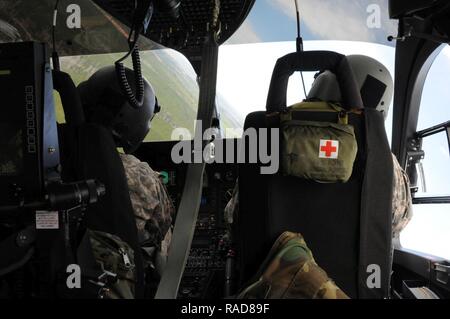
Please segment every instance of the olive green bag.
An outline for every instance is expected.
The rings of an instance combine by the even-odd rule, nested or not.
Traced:
[[[348,181],[352,174],[358,148],[353,126],[348,124],[348,116],[349,112],[337,105],[324,102],[305,102],[291,106],[280,113],[281,145],[281,163],[283,175],[293,176],[325,183],[344,183]],[[330,112],[336,114],[336,122],[324,122],[301,120],[301,115],[296,112]]]
[[[134,259],[134,251],[127,243],[123,241],[117,236],[108,233],[97,231],[87,230],[87,234],[91,245],[94,258],[96,263],[105,273],[115,275],[115,279],[112,283],[108,283],[104,289],[101,297],[105,299],[134,299],[135,293],[135,283],[136,277]]]

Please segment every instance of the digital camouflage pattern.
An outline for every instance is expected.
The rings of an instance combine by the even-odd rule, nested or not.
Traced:
[[[101,297],[105,299],[134,299],[135,285],[136,276],[135,272],[134,255],[134,251],[127,243],[123,241],[117,236],[108,233],[97,231],[87,230],[87,234],[91,245],[94,258],[101,270],[116,275],[116,279],[111,283],[108,282],[102,292]]]
[[[157,172],[153,171],[147,163],[143,162],[131,155],[120,154],[125,169],[131,200],[135,215],[139,238],[141,245],[152,247],[156,247],[160,250],[164,239],[169,237],[166,236],[171,227],[174,210],[173,204],[167,193],[166,189]],[[164,243],[165,248],[170,244]]]
[[[399,236],[401,232],[407,225],[410,221],[413,215],[412,202],[412,198],[411,194],[409,177],[400,165],[396,157],[392,154],[394,165],[394,190],[392,204],[392,208],[393,218],[392,222],[393,236],[395,238]]]
[[[259,271],[255,276],[256,281],[238,295],[238,299],[349,299],[349,297],[330,279],[325,271],[317,265],[311,252],[301,234],[289,232],[285,232],[276,241]]]

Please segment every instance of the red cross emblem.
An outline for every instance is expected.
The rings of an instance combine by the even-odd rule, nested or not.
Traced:
[[[338,158],[339,148],[339,141],[331,140],[320,140],[320,143],[319,158],[332,159],[336,159]]]

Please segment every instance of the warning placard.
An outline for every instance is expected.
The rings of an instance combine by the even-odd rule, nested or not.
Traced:
[[[36,229],[59,229],[59,217],[58,212],[41,211],[37,211],[36,214]]]

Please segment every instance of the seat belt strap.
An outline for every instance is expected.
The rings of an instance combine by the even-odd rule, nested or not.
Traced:
[[[33,225],[29,227],[11,235],[7,238],[0,242],[0,277],[14,271],[21,267],[25,264],[30,260],[34,253],[34,247],[32,246],[35,242],[36,238],[36,232]]]
[[[176,299],[180,283],[189,254],[194,234],[201,201],[203,182],[203,176],[205,169],[205,162],[202,155],[202,163],[197,163],[189,164],[187,171],[183,193],[177,214],[167,263],[156,294],[155,299]],[[218,58],[218,44],[215,36],[211,36],[206,42],[202,52],[202,59],[201,66],[199,107],[197,119],[201,121],[202,125],[197,125],[195,137],[203,136],[204,130],[210,128],[215,108]],[[202,152],[202,150],[195,149],[196,152]]]

